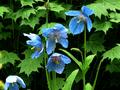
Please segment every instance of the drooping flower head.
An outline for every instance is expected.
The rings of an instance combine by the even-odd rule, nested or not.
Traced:
[[[84,5],[81,9],[81,12],[76,10],[71,10],[67,12],[64,13],[69,16],[74,16],[71,20],[69,24],[69,28],[71,32],[73,35],[80,34],[82,32],[83,32],[85,25],[86,23],[88,31],[90,32],[92,28],[92,22],[90,18],[88,17],[93,14],[93,11],[87,7],[85,6]]]
[[[42,44],[41,39],[38,35],[32,33],[28,34],[26,34],[24,33],[23,35],[28,37],[30,40],[28,40],[25,42],[29,45],[33,46],[35,50],[35,51],[32,55],[32,59],[37,58],[40,56],[43,51],[44,48]]]
[[[23,80],[22,80],[23,79],[15,75],[11,75],[6,78],[5,87],[4,87],[4,90],[8,90],[9,89],[9,90],[19,90],[19,85],[20,85],[22,88],[26,88],[26,86]],[[20,84],[18,85],[18,84]]]
[[[62,44],[61,45],[65,48],[69,47],[68,46],[67,33],[67,29],[61,24],[54,24],[56,25],[52,28],[46,28],[42,30],[42,35],[47,38],[46,46],[46,50],[48,54],[51,54],[52,52],[52,50],[53,52],[56,46],[56,43]]]
[[[54,53],[49,57],[48,62],[46,67],[48,70],[48,72],[53,71],[54,71],[59,74],[61,74],[63,71],[66,63],[67,64],[71,63],[70,57],[69,59],[67,56],[66,56],[62,54],[56,53]]]

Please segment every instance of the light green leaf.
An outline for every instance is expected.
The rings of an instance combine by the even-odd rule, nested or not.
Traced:
[[[35,2],[32,0],[20,0],[20,1],[22,5],[22,7],[24,6],[28,6],[27,5],[32,7],[32,4]]]
[[[118,60],[119,59],[115,59],[111,62],[109,62],[111,63],[107,65],[106,70],[112,73],[115,72],[120,72],[120,59]]]
[[[107,58],[111,60],[112,61],[115,59],[120,59],[120,46],[116,46],[111,49],[107,51],[103,54],[103,59],[106,59]]]
[[[90,65],[92,62],[95,56],[96,55],[90,55],[88,56],[87,56],[84,63],[83,62],[83,66],[82,70],[85,74],[87,72],[90,66]]]
[[[107,16],[108,16],[108,11],[106,10],[111,10],[115,12],[117,8],[119,11],[120,9],[120,0],[97,0],[97,1],[91,4],[87,5],[87,6],[93,10],[95,15],[96,16],[100,18],[100,20],[102,15]]]
[[[92,34],[87,42],[86,46],[87,52],[90,52],[91,50],[91,52],[96,54],[98,52],[106,51],[105,50],[103,45],[102,45],[104,42],[104,33],[102,32],[96,32]]]
[[[15,22],[18,18],[22,17],[22,19],[29,19],[30,15],[32,14],[36,14],[34,9],[32,8],[28,8],[30,9],[22,9],[18,10],[15,14],[15,18],[14,16],[15,20]]]
[[[62,89],[63,86],[64,86],[65,83],[65,78],[57,78],[55,80],[56,81],[56,85],[54,89],[54,86],[53,86],[53,90],[55,89],[55,90],[59,90]],[[51,80],[51,82],[50,82],[52,84],[51,86],[54,85],[53,83],[54,83],[54,80]],[[56,89],[55,88],[56,88]]]
[[[45,17],[46,14],[46,10],[42,9],[37,9],[36,16],[39,17]]]
[[[18,56],[14,53],[12,52],[8,52],[4,50],[2,51],[0,51],[0,62],[1,64],[5,64],[9,62],[10,63],[14,64],[15,62],[15,60],[20,60]]]
[[[95,3],[87,5],[88,7],[94,11],[95,16],[97,16],[100,20],[102,15],[107,16],[108,14],[108,13],[104,5],[102,4],[104,3]]]
[[[63,88],[61,89],[64,90],[71,90],[71,89],[73,82],[74,81],[77,74],[79,70],[77,69],[75,70],[70,74],[65,83]]]
[[[107,9],[114,11],[116,11],[116,9],[120,10],[120,0],[97,0],[96,2],[103,4],[103,6]]]
[[[39,70],[37,69],[42,67],[41,64],[43,60],[44,54],[42,54],[39,58],[35,59],[33,59],[31,58],[32,52],[31,50],[27,50],[23,53],[25,53],[25,59],[17,66],[20,67],[20,73],[24,73],[23,72],[29,76],[34,70],[34,72],[38,71]]]
[[[66,50],[62,49],[58,49],[61,51],[67,54],[78,66],[82,69],[82,63],[75,58],[71,53]]]
[[[88,82],[85,86],[85,90],[93,90],[91,84],[89,83]]]
[[[50,10],[56,12],[58,12],[59,14],[59,12],[64,10],[66,9],[59,4],[55,3],[50,2],[52,3],[49,3]]]
[[[3,17],[3,15],[5,12],[9,12],[9,9],[8,8],[4,6],[0,6],[0,16]]]
[[[34,29],[35,25],[39,23],[39,18],[35,16],[33,16],[28,19],[23,19],[21,23],[21,25],[28,25]]]
[[[112,28],[112,23],[111,23],[108,21],[101,21],[103,22],[99,21],[96,20],[93,24],[93,26],[96,30],[97,31],[104,31],[105,33],[110,29],[108,28]]]
[[[120,13],[110,13],[110,21],[115,23],[119,23],[120,21]]]

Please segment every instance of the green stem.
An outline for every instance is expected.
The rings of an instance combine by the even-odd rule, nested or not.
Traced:
[[[95,78],[93,85],[93,90],[95,89],[96,83],[98,76],[99,71],[102,63],[104,59],[102,58],[100,61],[99,65],[98,66]]]
[[[85,25],[84,32],[84,59],[82,61],[83,65],[86,59],[86,27]],[[85,90],[85,75],[84,71],[82,72],[83,76],[83,90]]]
[[[51,90],[50,83],[50,75],[47,70],[47,68],[45,68],[47,81],[48,87],[49,90]],[[47,58],[45,61],[45,65],[46,67],[46,62]]]
[[[56,72],[52,72],[52,78],[53,82],[52,86],[52,90],[57,90],[56,85]]]
[[[50,76],[50,72],[49,74],[46,68],[46,75],[48,87],[49,90],[53,90],[51,89],[50,80],[51,82]],[[46,27],[48,27],[48,17],[49,9],[48,11],[49,0],[47,0],[46,5]],[[47,60],[46,62],[47,59],[47,57],[45,61],[45,67],[46,65]],[[44,51],[44,53],[45,53],[45,52]]]

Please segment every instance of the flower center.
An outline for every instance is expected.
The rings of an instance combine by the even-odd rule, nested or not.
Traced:
[[[60,35],[59,30],[55,29],[54,30],[50,35],[50,38],[54,40],[55,40],[56,44],[58,42]]]
[[[82,13],[79,17],[78,15],[78,19],[79,19],[77,23],[81,22],[82,21],[86,22],[86,18]]]
[[[53,63],[58,64],[60,63],[60,57],[58,56],[52,56],[52,59]]]

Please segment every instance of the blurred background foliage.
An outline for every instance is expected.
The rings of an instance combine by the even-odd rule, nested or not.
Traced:
[[[93,22],[93,26],[92,31],[93,32],[87,33],[87,54],[96,54],[96,56],[93,62],[91,63],[89,71],[87,72],[86,79],[92,84],[96,73],[96,69],[102,57],[104,58],[104,62],[102,64],[98,78],[97,83],[96,90],[103,90],[112,89],[119,90],[120,88],[120,44],[119,46],[120,40],[120,4],[120,0],[50,0],[50,1],[49,5],[46,0],[0,0],[0,80],[1,80],[5,82],[5,78],[9,75],[11,75],[15,74],[20,76],[24,79],[28,89],[35,90],[41,89],[42,90],[47,90],[45,72],[43,68],[45,68],[43,65],[44,55],[36,60],[31,60],[31,55],[32,51],[26,44],[26,37],[23,37],[23,33],[35,33],[41,35],[41,30],[44,26],[46,21],[46,13],[48,13],[48,21],[49,23],[53,23],[57,22],[61,23],[67,27],[68,29],[69,20],[70,22],[70,17],[66,17],[64,13],[65,11],[70,10],[80,10],[80,8],[84,5],[88,6],[88,7],[94,11],[94,15],[92,16],[91,17]],[[69,50],[74,47],[75,47],[79,48],[82,52],[83,48],[83,32],[79,35],[74,36],[71,34],[69,34],[69,47],[67,50],[72,53],[75,57],[80,59],[81,61],[81,56],[77,53],[74,51]],[[77,68],[78,68],[76,64],[73,61],[70,65],[66,66],[66,68],[63,74],[62,75],[58,75],[57,82],[58,80],[57,85],[59,89],[63,87],[66,78],[71,72]],[[78,88],[82,88],[81,78],[80,73],[82,72],[79,72],[79,74],[76,78],[72,88],[72,90],[78,90]],[[57,47],[56,51],[61,52]],[[60,48],[61,47],[58,43],[58,47]]]

